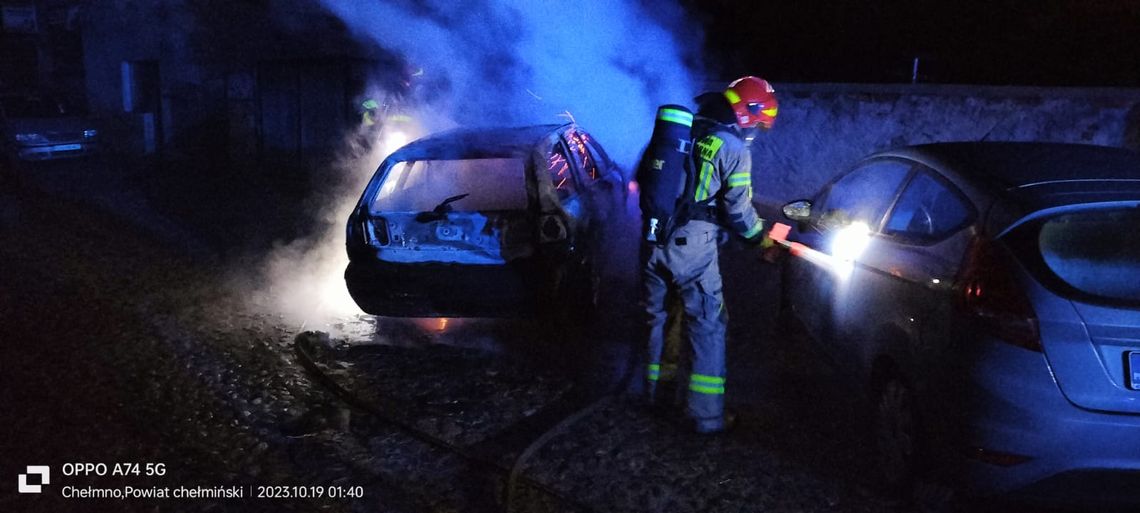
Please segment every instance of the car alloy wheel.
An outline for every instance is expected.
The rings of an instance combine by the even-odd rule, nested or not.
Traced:
[[[906,492],[912,481],[918,449],[918,421],[914,413],[913,395],[908,387],[898,379],[890,378],[879,388],[874,407],[874,431],[879,477],[885,492],[891,495],[900,495]]]

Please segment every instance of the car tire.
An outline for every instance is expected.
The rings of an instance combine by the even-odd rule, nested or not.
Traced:
[[[877,387],[873,396],[871,433],[875,457],[877,484],[885,495],[897,499],[905,499],[911,492],[916,476],[921,444],[920,422],[916,413],[914,395],[910,387],[898,377],[888,377]]]

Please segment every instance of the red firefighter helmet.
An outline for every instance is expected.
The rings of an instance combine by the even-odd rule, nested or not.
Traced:
[[[767,129],[771,127],[778,113],[778,104],[774,89],[766,80],[752,76],[745,76],[730,83],[724,94],[732,108],[737,119],[737,124],[742,128],[751,128],[757,126]]]

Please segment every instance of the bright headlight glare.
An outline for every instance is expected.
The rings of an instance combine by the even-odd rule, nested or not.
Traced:
[[[84,130],[83,135],[87,138],[92,138],[97,136],[98,135],[98,131],[94,129],[87,129],[89,130]]]
[[[867,224],[860,222],[855,222],[838,230],[832,241],[832,256],[837,259],[844,262],[853,262],[859,258],[869,244],[871,232]]]

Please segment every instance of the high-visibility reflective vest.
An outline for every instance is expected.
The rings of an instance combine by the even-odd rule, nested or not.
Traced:
[[[361,121],[364,126],[372,126],[377,122],[376,117],[376,113],[379,109],[379,103],[373,99],[367,99],[361,103],[362,113],[362,119]]]

